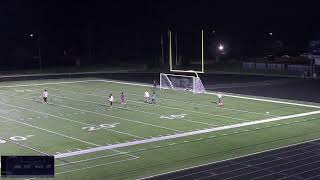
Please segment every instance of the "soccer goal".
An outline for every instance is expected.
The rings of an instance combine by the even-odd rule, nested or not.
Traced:
[[[195,76],[182,75],[170,74],[160,73],[160,89],[167,89],[180,90],[191,91],[195,94],[205,93],[205,89],[200,78],[196,72],[195,71]]]

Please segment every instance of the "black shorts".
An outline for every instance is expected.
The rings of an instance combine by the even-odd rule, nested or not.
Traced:
[[[46,103],[47,101],[47,97],[43,97],[43,99]]]

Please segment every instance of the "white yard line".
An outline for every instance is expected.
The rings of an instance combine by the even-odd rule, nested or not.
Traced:
[[[52,103],[51,104],[62,107],[72,109],[79,111],[91,113],[96,114],[103,116],[110,117],[117,119],[120,119],[125,121],[134,122],[140,124],[149,125],[147,126],[157,127],[159,128],[168,130],[178,132],[184,132],[179,130],[178,130],[170,128],[169,128],[162,126],[152,124],[139,121],[132,120],[125,118],[114,116],[102,113],[100,113],[92,111],[76,108],[68,106],[61,105]],[[16,96],[6,94],[4,95],[11,96],[12,96],[19,99],[24,99],[32,101],[32,99],[18,97]],[[0,93],[0,94],[4,94],[2,93]]]
[[[127,147],[135,145],[145,144],[148,143],[161,141],[174,139],[184,137],[195,135],[203,134],[211,132],[219,131],[236,128],[254,125],[259,124],[287,119],[301,117],[312,115],[320,113],[320,111],[314,111],[310,112],[298,114],[297,114],[279,117],[260,120],[255,121],[236,124],[232,125],[213,128],[203,130],[188,132],[165,136],[152,138],[143,140],[134,141],[126,143],[121,143],[113,145],[105,146],[98,147],[80,151],[76,151],[71,153],[67,153],[56,155],[56,158],[60,158],[67,157],[75,156],[85,154],[101,151],[111,149]]]
[[[191,104],[199,106],[209,107],[212,108],[220,109],[222,108],[212,105],[203,104],[195,103],[188,101],[181,100],[169,99],[161,97],[161,101],[167,101],[180,102],[184,103]],[[222,110],[226,109],[227,110],[242,112],[254,114],[264,115],[265,116],[276,117],[276,116],[269,114],[262,113],[250,111],[243,110],[230,108],[224,107]],[[133,93],[127,93],[127,94],[135,96],[142,97],[142,95],[140,95]]]
[[[299,106],[308,107],[316,108],[320,108],[320,106],[306,104],[296,103],[288,102],[284,101],[274,100],[258,98],[242,96],[238,95],[228,94],[223,94],[226,96],[237,98],[247,99],[252,100],[268,102],[270,102],[284,104]],[[110,80],[98,80],[96,81],[108,82],[122,84],[133,85],[138,86],[153,87],[153,85],[149,85],[138,83],[134,83],[118,81]],[[210,94],[217,95],[217,93],[206,92],[205,94]]]
[[[45,152],[39,150],[26,145],[12,140],[10,139],[8,139],[4,137],[0,136],[0,139],[2,139],[8,142],[10,142],[17,145],[22,147],[33,151],[43,155],[50,156],[52,155]],[[10,121],[12,120],[7,120]]]
[[[47,113],[42,112],[33,110],[26,108],[18,106],[13,105],[6,103],[1,103],[0,101],[0,105],[1,104],[13,107],[20,109],[21,109],[37,113],[47,115],[55,118],[62,119],[66,121],[69,121],[75,123],[86,125],[87,125],[89,126],[93,124],[90,124],[74,120],[71,119],[58,116]],[[139,136],[128,133],[123,132],[111,129],[105,129],[112,132],[116,132],[117,133],[122,134],[133,137],[143,139],[145,138]],[[27,98],[23,98],[17,97],[15,98],[25,99]],[[11,95],[6,95],[9,96]],[[2,94],[1,92],[0,94]],[[29,98],[28,100],[30,100]]]
[[[157,106],[162,107],[169,109],[173,109],[188,112],[199,114],[211,116],[220,117],[236,120],[241,121],[246,121],[246,120],[238,118],[227,116],[214,114],[198,111],[188,110],[181,108],[167,106],[163,105],[156,104],[153,106]],[[53,88],[51,89],[61,91],[72,92],[74,94],[80,94],[90,96],[100,97],[105,98],[105,97],[100,95],[96,95],[84,93],[73,91],[57,89],[58,88]],[[135,101],[131,100],[127,100],[128,102],[132,102],[140,104],[143,104],[143,106],[150,106],[150,104],[147,104],[144,102]]]
[[[298,106],[306,107],[317,108],[318,108],[319,110],[320,106],[311,105],[307,104],[303,104],[290,102],[282,101],[275,100],[265,99],[250,97],[236,95],[228,94],[224,94],[224,96],[237,98],[244,99],[259,101],[269,102],[283,104]],[[217,93],[206,92],[206,94],[218,95],[217,94]]]
[[[139,121],[132,120],[125,118],[115,116],[102,113],[86,110],[72,107],[68,106],[61,105],[57,104],[54,104],[54,105],[62,107],[76,110],[89,113],[97,114],[102,116],[111,117],[117,119],[119,119],[130,122],[134,122],[140,124],[146,125],[159,128],[168,130],[176,132],[184,132],[179,130],[178,130],[170,128],[169,128],[162,126],[152,124]]]
[[[78,83],[87,82],[91,82],[102,81],[100,80],[83,80],[81,81],[65,81],[57,82],[43,83],[27,84],[14,85],[0,86],[0,88],[7,88],[22,87],[38,86],[48,85],[59,84],[71,84]]]
[[[153,87],[153,85],[147,84],[138,83],[134,83],[122,81],[110,80],[94,79],[92,80],[72,81],[66,81],[58,82],[46,83],[26,84],[17,85],[5,86],[0,86],[0,88],[20,87],[37,86],[47,85],[62,84],[68,84],[86,82],[107,82],[121,84],[137,86],[148,87]],[[258,98],[242,96],[233,94],[226,93],[225,96],[229,96],[230,97],[246,99],[260,101],[277,103],[284,104],[299,106],[305,107],[320,108],[320,106],[305,104],[288,102],[286,101],[273,100],[267,99]],[[207,94],[211,94],[216,95],[216,93],[210,92],[205,93]]]
[[[92,145],[97,147],[101,146],[100,145],[86,141],[76,138],[69,136],[56,132],[43,128],[35,126],[36,125],[33,125],[19,121],[6,117],[0,115],[0,117],[14,122],[25,125],[26,126],[27,126],[37,129],[57,135],[70,139],[81,142],[87,144]]]
[[[126,155],[129,153],[121,153],[120,151],[120,153],[108,155],[95,157],[96,158],[90,158],[82,160],[75,161],[59,164],[54,167],[66,166],[67,165],[76,164],[89,161],[93,161],[94,160],[106,158],[113,157],[121,155]]]
[[[100,145],[86,141],[76,138],[69,136],[56,132],[43,128],[38,127],[27,123],[22,122],[6,117],[0,115],[0,117],[9,120],[7,121],[11,121],[21,124],[34,128],[44,131],[54,134],[67,138],[77,141],[91,145],[98,147],[100,146]],[[127,153],[112,149],[109,150],[121,153],[126,154],[129,156],[134,157],[138,157]]]
[[[134,157],[132,158],[131,158],[123,160],[115,161],[107,163],[99,164],[93,166],[89,166],[81,168],[68,171],[58,172],[54,174],[58,175],[68,173],[79,171],[80,171],[84,170],[98,167],[103,166],[104,166],[117,163],[130,161],[131,160],[139,159],[139,157]]]
[[[68,99],[74,101],[84,102],[100,105],[107,106],[109,105],[101,103],[90,101],[73,98],[70,98],[65,96],[53,95],[50,96],[55,97],[59,97],[64,99]],[[160,117],[162,115],[160,114],[154,113],[140,110],[134,109],[128,107],[122,108],[124,107],[114,107],[117,109],[122,109],[126,110],[127,109],[133,111],[139,112],[152,115],[156,115]],[[182,121],[192,122],[194,123],[206,125],[211,126],[215,126],[217,125],[202,122],[198,121],[190,120],[186,119],[182,119]],[[60,90],[58,91],[62,91],[64,90]],[[56,90],[58,90],[57,88]]]

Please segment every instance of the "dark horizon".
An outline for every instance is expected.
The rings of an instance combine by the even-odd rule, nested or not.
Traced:
[[[265,56],[265,42],[271,40],[280,40],[287,49],[286,53],[294,55],[305,52],[309,41],[319,39],[320,26],[317,22],[318,17],[316,4],[308,3],[267,1],[251,2],[187,1],[179,2],[146,0],[138,1],[80,1],[52,1],[46,2],[38,0],[31,1],[3,0],[0,4],[1,9],[0,20],[2,26],[0,48],[1,66],[18,63],[24,59],[33,56],[37,53],[35,40],[40,33],[42,53],[47,64],[55,65],[61,63],[58,59],[66,55],[80,57],[86,57],[90,54],[95,57],[96,62],[108,63],[108,59],[118,58],[131,60],[159,57],[161,33],[166,33],[169,27],[174,30],[181,29],[195,29],[199,31],[203,28],[207,32],[215,31],[216,37],[227,42],[232,49],[230,57],[240,58],[244,56]],[[273,37],[268,37],[271,31]],[[34,37],[29,36],[34,33]]]

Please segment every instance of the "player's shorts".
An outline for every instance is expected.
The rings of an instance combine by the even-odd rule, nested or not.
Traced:
[[[47,97],[43,97],[43,99],[46,103],[47,101]]]

